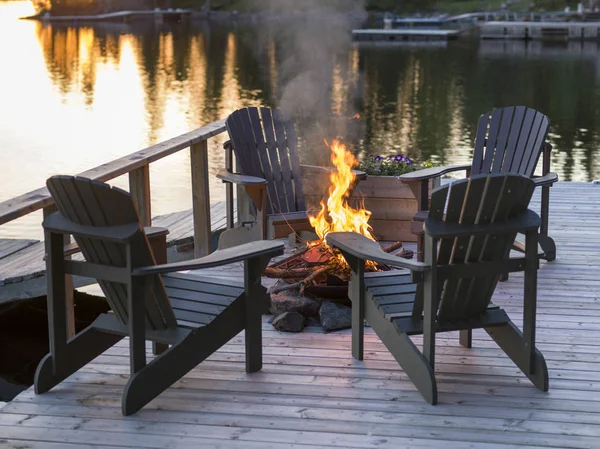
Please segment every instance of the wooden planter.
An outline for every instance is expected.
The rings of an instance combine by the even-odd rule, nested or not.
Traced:
[[[379,240],[411,242],[416,242],[416,236],[410,232],[410,223],[418,208],[417,200],[409,185],[392,176],[370,176],[365,180],[360,182],[352,197],[352,207],[360,207],[360,201],[364,201],[364,207],[373,213],[369,222],[373,228],[373,232]],[[328,196],[329,180],[329,174],[318,167],[302,166],[302,177],[306,203],[309,210],[318,210],[320,201]]]

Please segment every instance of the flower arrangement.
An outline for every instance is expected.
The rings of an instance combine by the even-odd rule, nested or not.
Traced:
[[[378,155],[374,156],[370,154],[367,158],[360,161],[356,167],[356,169],[364,172],[368,175],[381,176],[397,176],[424,168],[429,168],[434,165],[429,161],[425,161],[421,164],[417,164],[408,157],[400,154],[386,157]]]

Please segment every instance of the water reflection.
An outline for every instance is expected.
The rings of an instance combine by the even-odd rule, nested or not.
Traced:
[[[100,26],[53,26],[15,20],[31,8],[27,2],[0,2],[0,59],[4,68],[0,73],[0,164],[6,168],[0,192],[1,201],[41,186],[47,176],[56,173],[75,173],[216,120],[245,105],[283,106],[298,116],[304,162],[327,163],[327,155],[322,140],[341,134],[358,154],[404,152],[415,158],[428,158],[442,164],[469,161],[478,115],[494,107],[521,103],[545,112],[552,120],[550,140],[554,144],[553,167],[564,180],[590,181],[600,174],[597,155],[600,130],[599,63],[597,43],[546,45],[539,42],[460,42],[447,45],[353,45],[343,24],[327,28],[327,40],[317,33],[320,26],[222,25],[204,23],[181,25],[130,24],[104,24]],[[182,152],[152,165],[153,213],[164,213],[191,207],[188,153]],[[29,218],[0,227],[0,236],[39,236],[39,217]],[[210,143],[210,168],[213,173],[224,164],[221,145],[226,136],[221,136]],[[211,176],[212,201],[223,199],[223,186]],[[347,120],[359,112],[361,119]],[[115,182],[126,187],[125,178]]]

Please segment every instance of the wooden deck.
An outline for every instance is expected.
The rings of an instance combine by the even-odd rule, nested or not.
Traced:
[[[551,232],[558,245],[558,260],[543,264],[539,271],[538,346],[547,359],[550,376],[550,392],[537,391],[482,330],[474,333],[474,349],[460,347],[456,333],[439,334],[436,367],[440,405],[428,406],[371,330],[366,329],[365,362],[357,362],[351,358],[349,331],[325,334],[315,326],[299,334],[276,333],[264,318],[265,365],[261,373],[245,374],[243,336],[238,336],[133,417],[121,417],[120,397],[129,369],[127,342],[115,346],[50,392],[37,397],[30,388],[0,410],[0,448],[93,448],[298,448],[321,447],[360,448],[540,448],[600,448],[600,234],[600,186],[580,183],[558,183],[551,191]],[[500,285],[493,300],[506,310],[520,326],[522,276],[512,275],[509,281]],[[212,271],[214,275],[229,276],[240,269],[232,265],[228,271]]]
[[[44,243],[36,240],[24,240],[0,239],[0,304],[11,301],[45,295],[46,289],[44,251]],[[179,246],[193,243],[193,222],[192,209],[188,210],[159,216],[153,219],[153,226],[167,228],[170,232],[167,238],[168,246]],[[225,207],[225,202],[219,202],[211,205],[211,229],[214,236],[226,226]],[[74,276],[74,287],[81,287],[92,283],[89,279]],[[76,259],[82,256],[74,255]]]

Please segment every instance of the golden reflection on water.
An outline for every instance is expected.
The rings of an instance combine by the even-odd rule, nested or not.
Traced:
[[[303,73],[281,75],[292,56],[275,34],[258,27],[228,27],[209,25],[106,24],[95,26],[55,26],[16,18],[33,13],[29,2],[0,2],[0,164],[3,168],[0,202],[42,186],[48,176],[58,173],[77,173],[222,118],[239,107],[250,105],[277,105],[289,81]],[[594,49],[578,49],[578,59],[572,59],[571,47],[563,52],[535,47],[523,50],[518,44],[495,46],[482,43],[474,47],[422,48],[348,45],[327,57],[331,63],[309,69],[322,71],[320,78],[330,85],[328,97],[315,99],[314,104],[327,104],[326,114],[338,115],[343,120],[360,112],[359,129],[348,133],[349,145],[363,156],[367,153],[394,154],[401,152],[416,158],[430,158],[439,163],[468,162],[478,114],[494,107],[525,102],[549,115],[554,124],[549,138],[555,146],[553,168],[565,179],[587,181],[599,176],[600,169],[594,156],[599,142],[598,93],[594,86],[600,76],[600,65],[592,56]],[[191,207],[189,153],[184,150],[151,165],[152,208],[155,215]],[[0,227],[0,237],[40,237],[39,213]],[[563,64],[566,74],[581,73],[582,83],[563,84],[562,70],[545,71],[555,84],[544,86],[540,78],[538,58],[547,58],[547,65]],[[220,135],[209,142],[211,174],[223,166],[222,144],[227,135]],[[213,202],[224,197],[222,184],[212,175],[210,181]],[[511,69],[514,61],[527,63],[533,59],[526,72]],[[115,180],[116,185],[127,187],[126,178]],[[575,90],[588,88],[587,97]],[[503,82],[511,83],[511,90],[501,86]],[[528,85],[523,80],[540,80]]]

